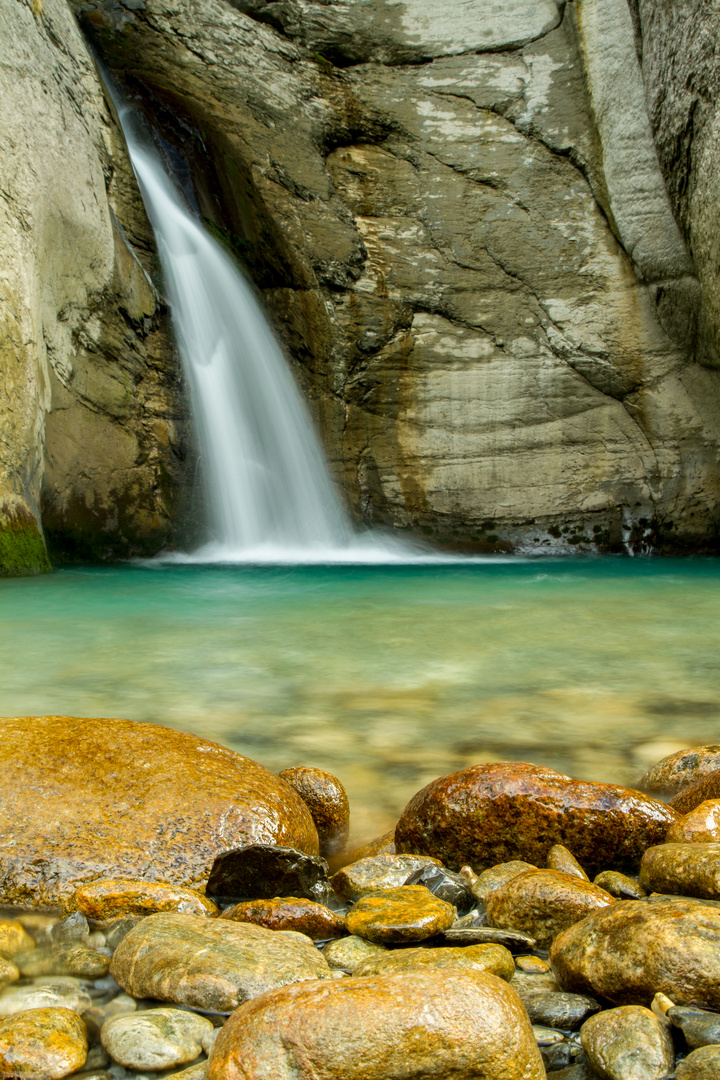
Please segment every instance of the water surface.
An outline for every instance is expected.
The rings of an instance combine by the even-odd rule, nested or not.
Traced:
[[[481,760],[528,759],[585,778],[631,783],[653,760],[680,746],[720,740],[720,565],[719,561],[589,560],[511,561],[429,566],[128,566],[63,570],[48,577],[0,581],[0,715],[59,713],[81,716],[118,716],[163,724],[212,738],[255,758],[274,770],[301,763],[329,769],[343,779],[351,798],[356,838],[389,828],[410,796],[430,779]]]

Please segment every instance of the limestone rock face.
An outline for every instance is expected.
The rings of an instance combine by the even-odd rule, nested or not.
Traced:
[[[207,1078],[211,1080],[305,1080],[320,1076],[341,1076],[347,1080],[405,1080],[424,1075],[451,1076],[459,1080],[543,1080],[545,1071],[520,999],[506,982],[492,975],[445,970],[439,972],[426,969],[405,973],[291,986],[267,994],[239,1008],[222,1028],[209,1059]]]
[[[128,721],[45,717],[0,720],[0,755],[2,819],[6,836],[0,847],[0,898],[5,905],[44,906],[70,905],[77,887],[100,878],[133,877],[204,889],[213,860],[219,852],[253,840],[290,843],[314,854],[318,845],[316,830],[304,803],[290,787],[254,761],[206,740],[149,724]]]
[[[181,146],[197,179],[203,211],[244,256],[289,347],[323,434],[332,466],[358,517],[481,549],[703,543],[716,512],[720,473],[716,450],[720,421],[719,375],[696,361],[705,357],[703,292],[668,197],[647,113],[632,21],[625,0],[588,0],[581,5],[544,0],[451,0],[451,4],[292,0],[279,4],[264,0],[150,0],[123,7],[110,0],[75,0],[104,54]]]
[[[182,473],[186,422],[166,307],[147,274],[153,262],[153,241],[117,122],[108,107],[89,51],[64,0],[1,0],[0,9],[3,67],[0,79],[0,155],[3,165],[0,217],[0,574],[48,568],[39,523],[58,554],[79,558],[155,553],[171,535],[175,492]]]
[[[469,863],[477,870],[516,858],[542,865],[554,843],[561,843],[571,850],[584,867],[598,870],[625,864],[636,866],[646,848],[661,841],[676,816],[672,809],[631,789],[591,782],[581,782],[548,769],[525,763],[497,763],[474,766],[434,781],[417,793],[404,810],[395,832],[397,850],[434,856],[453,869]]]

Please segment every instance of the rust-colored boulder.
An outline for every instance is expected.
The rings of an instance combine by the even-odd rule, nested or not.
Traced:
[[[16,1080],[58,1080],[80,1069],[86,1060],[88,1045],[85,1023],[75,1012],[65,1008],[41,1008],[27,1010],[0,1021],[0,1076]]]
[[[714,770],[704,777],[681,789],[677,795],[671,800],[670,806],[680,815],[686,815],[706,801],[720,799],[720,770]]]
[[[720,745],[715,744],[684,749],[669,755],[659,761],[643,776],[638,785],[640,789],[652,795],[665,796],[673,796],[683,789],[702,780],[715,771],[720,769]]]
[[[651,1004],[655,994],[661,992],[677,1004],[697,1004],[716,1010],[720,1009],[720,909],[694,900],[668,900],[654,902],[632,901],[620,902],[575,924],[556,937],[550,951],[552,969],[562,989],[607,999],[614,1004]]]
[[[116,719],[102,720],[50,716],[0,720],[0,903],[49,907],[65,904],[80,885],[102,878],[120,877],[162,881],[202,889],[217,853],[253,841],[286,844],[317,854],[317,833],[308,809],[294,789],[259,764],[235,752],[195,736],[148,724]]]
[[[588,872],[637,865],[645,848],[661,842],[677,815],[668,806],[636,791],[613,785],[578,781],[554,771],[525,763],[493,763],[474,766],[434,781],[418,793],[406,807],[395,830],[397,851],[435,856],[453,870],[469,862],[475,871],[517,858],[543,866],[554,843],[565,845]]]
[[[491,926],[515,929],[530,934],[541,948],[547,948],[557,934],[594,912],[616,903],[616,899],[594,884],[567,873],[551,870],[532,870],[519,875],[488,895],[487,902],[487,918]]]
[[[194,890],[158,882],[148,882],[131,879],[100,879],[83,886],[76,891],[69,906],[78,908],[87,918],[104,924],[125,916],[142,916],[163,911],[177,911],[189,914],[216,916],[219,912],[215,904],[202,894]]]
[[[720,843],[668,843],[650,848],[644,854],[640,869],[640,882],[650,891],[716,900],[720,900]]]
[[[393,943],[401,944],[421,941],[447,930],[455,920],[456,912],[454,907],[436,897],[423,887],[413,885],[390,889],[366,896],[353,905],[346,918],[346,927],[350,933],[380,944]]]
[[[720,842],[720,799],[714,799],[705,801],[682,817],[670,827],[665,838],[665,843],[699,843]]]
[[[465,1080],[545,1080],[545,1071],[522,1003],[509,985],[493,975],[445,970],[441,973],[430,970],[300,985],[271,992],[239,1008],[221,1029],[208,1063],[207,1080],[313,1080],[334,1077],[350,1080],[410,1080],[419,1077],[450,1077]]]
[[[314,940],[322,940],[340,937],[344,932],[344,922],[326,906],[304,898],[288,897],[279,897],[271,899],[263,899],[236,904],[223,912],[221,918],[238,922],[246,922],[265,927],[272,930],[293,931],[302,933]]]
[[[344,848],[348,838],[350,817],[349,801],[342,783],[332,774],[317,768],[305,767],[294,767],[281,771],[278,775],[293,787],[307,805],[317,829],[320,846],[320,853],[326,857],[336,854]]]

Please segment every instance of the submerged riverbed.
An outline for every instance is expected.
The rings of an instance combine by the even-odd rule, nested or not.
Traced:
[[[277,770],[300,763],[326,768],[339,776],[350,794],[354,838],[361,839],[390,828],[410,796],[431,779],[482,760],[529,760],[584,778],[632,784],[648,765],[676,748],[720,740],[720,561],[579,560],[495,561],[443,565],[277,567],[164,565],[66,569],[49,576],[0,582],[0,715],[55,714],[122,717],[160,723],[219,741]]]

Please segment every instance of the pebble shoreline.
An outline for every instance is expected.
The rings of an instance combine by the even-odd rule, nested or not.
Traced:
[[[580,782],[536,766],[514,763],[481,764],[433,782],[412,799],[393,832],[344,857],[350,810],[340,780],[317,769],[290,769],[280,775],[304,800],[319,831],[322,855],[260,840],[217,853],[203,890],[164,881],[160,865],[154,882],[117,873],[81,884],[66,896],[62,911],[7,907],[0,918],[0,1076],[36,1080],[142,1080],[174,1076],[188,1080],[285,1080],[332,1076],[340,1080],[382,1080],[447,1074],[484,1080],[708,1080],[720,1077],[720,800],[703,798],[720,781],[720,748],[713,745],[675,753],[652,768],[635,790]]]

